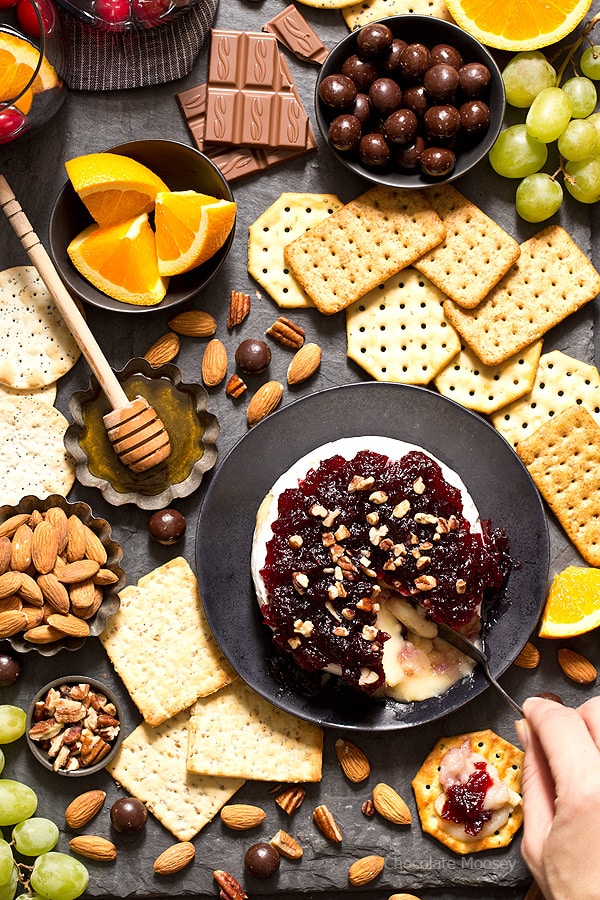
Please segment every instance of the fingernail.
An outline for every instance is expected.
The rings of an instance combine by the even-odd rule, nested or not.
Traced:
[[[523,749],[526,751],[529,740],[529,728],[528,724],[525,719],[519,719],[521,720],[516,720],[514,724],[517,735]]]

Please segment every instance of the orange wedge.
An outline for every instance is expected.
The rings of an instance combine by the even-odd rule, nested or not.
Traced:
[[[591,6],[591,0],[564,0],[560,2],[545,0],[504,0],[500,3],[495,0],[447,0],[447,7],[458,25],[485,45],[513,52],[537,49],[555,43],[571,33],[582,20]]]
[[[169,190],[167,185],[146,166],[128,157],[116,153],[103,152],[83,155],[67,161],[65,167],[75,190],[96,222],[102,226],[110,226],[152,211],[157,192]]]
[[[588,632],[600,625],[600,569],[574,566],[569,566],[554,577],[540,624],[539,636],[549,638],[567,638]]]
[[[16,66],[21,70],[20,81],[27,73],[23,88],[27,85],[38,64],[40,55],[39,50],[32,44],[16,35],[0,31],[0,92],[3,99],[12,99],[16,95],[7,96],[5,81],[11,64]],[[33,93],[40,93],[45,90],[49,90],[58,85],[59,80],[55,70],[45,57],[32,86]]]
[[[104,227],[94,224],[89,226],[69,244],[67,251],[75,268],[93,285],[108,296],[125,303],[148,306],[158,304],[165,297],[169,279],[161,276],[158,271],[155,238],[146,213],[126,222]]]
[[[160,192],[156,196],[155,217],[155,226],[159,270],[164,276],[184,273],[202,264],[212,257],[225,243],[234,226],[236,213],[236,203],[192,191]]]

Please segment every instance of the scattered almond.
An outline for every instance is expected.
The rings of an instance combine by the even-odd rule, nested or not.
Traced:
[[[372,793],[374,806],[377,812],[390,822],[401,825],[411,824],[412,819],[412,815],[406,803],[394,789],[385,783],[379,783],[374,788]]]
[[[69,846],[72,851],[87,858],[98,861],[110,861],[115,859],[117,855],[117,850],[114,844],[109,840],[99,836],[89,835],[82,835],[72,838],[69,842]]]
[[[594,682],[597,676],[597,669],[588,659],[581,654],[569,648],[562,648],[558,650],[558,661],[561,668],[565,675],[574,682],[581,684],[590,684]]]
[[[370,771],[370,764],[365,754],[353,743],[342,738],[338,738],[335,743],[335,750],[337,758],[347,778],[354,783],[358,783],[368,778]]]
[[[385,863],[385,859],[377,855],[368,855],[357,860],[349,867],[348,879],[351,885],[356,886],[362,886],[371,882],[382,873]]]
[[[259,807],[248,804],[228,804],[223,807],[220,812],[220,817],[224,825],[233,830],[244,830],[256,827],[265,819],[266,815],[265,811]]]
[[[319,367],[322,356],[322,352],[319,345],[311,342],[304,345],[296,352],[288,367],[287,374],[287,381],[289,385],[295,385],[305,381],[315,373]]]
[[[296,785],[282,791],[275,797],[275,801],[280,808],[290,816],[299,809],[305,797],[306,793],[305,789],[300,786]]]
[[[300,845],[290,834],[285,831],[280,829],[269,841],[270,845],[274,847],[282,856],[288,859],[299,859],[303,856],[303,851]]]
[[[172,845],[160,854],[155,860],[153,865],[154,871],[158,874],[166,875],[173,874],[180,871],[190,864],[195,856],[195,847],[191,842],[183,841]]]
[[[217,324],[216,320],[210,313],[200,310],[190,310],[178,314],[168,322],[169,328],[174,332],[180,335],[195,337],[208,337],[214,334],[217,328]]]
[[[179,337],[172,330],[161,336],[144,354],[145,359],[154,367],[158,367],[175,359],[179,352],[181,344]]]
[[[342,833],[335,820],[331,812],[326,805],[323,804],[316,807],[313,812],[313,820],[324,836],[329,840],[335,843],[340,843],[342,840]]]
[[[102,790],[90,790],[79,795],[72,800],[65,811],[65,820],[68,826],[75,829],[81,828],[88,824],[95,815],[99,812],[103,805],[106,797],[106,792]]]
[[[514,662],[516,666],[527,669],[532,669],[537,667],[540,661],[540,652],[536,646],[528,641]]]
[[[269,381],[262,385],[253,396],[250,401],[247,410],[247,424],[252,427],[262,420],[276,408],[280,402],[283,395],[283,385],[276,381]]]
[[[202,377],[204,382],[207,387],[214,387],[221,383],[225,376],[227,371],[227,352],[225,346],[221,340],[214,338],[207,345],[204,352],[202,362]]]

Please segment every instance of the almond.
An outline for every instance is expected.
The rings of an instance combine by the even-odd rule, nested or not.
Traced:
[[[6,598],[18,592],[21,584],[21,576],[19,572],[9,570],[0,576],[0,599]]]
[[[225,346],[221,340],[214,338],[207,345],[203,355],[201,368],[203,381],[207,387],[214,387],[221,383],[225,377],[227,370],[227,352]]]
[[[99,836],[89,835],[80,835],[73,838],[69,841],[69,846],[72,851],[87,858],[98,861],[110,861],[115,859],[117,855],[117,850],[114,844],[107,839]]]
[[[41,590],[44,597],[48,602],[58,613],[68,613],[70,606],[69,594],[66,588],[56,577],[52,572],[38,576],[37,582]]]
[[[307,343],[296,352],[288,367],[287,374],[287,381],[289,385],[293,385],[298,384],[306,380],[314,374],[319,367],[321,361],[322,353],[320,346],[315,343]]]
[[[247,410],[247,423],[251,428],[273,411],[279,404],[283,395],[283,385],[276,381],[269,381],[262,385],[253,396],[250,401]]]
[[[50,627],[64,635],[76,637],[87,637],[89,634],[89,625],[81,618],[71,614],[52,613],[47,618],[47,623]]]
[[[4,536],[0,538],[0,574],[4,574],[9,569],[12,551],[12,545],[11,541],[8,537]]]
[[[24,571],[28,569],[32,561],[32,546],[33,532],[28,524],[22,524],[15,533],[12,540],[11,559],[11,568],[15,571]]]
[[[285,831],[280,829],[269,841],[269,844],[275,848],[282,856],[288,859],[298,859],[302,857],[303,853],[302,847],[292,836]]]
[[[153,865],[154,871],[158,874],[168,875],[178,872],[187,866],[195,857],[195,846],[190,842],[183,841],[170,846],[157,857]]]
[[[76,515],[72,514],[67,518],[68,534],[68,539],[66,547],[66,556],[68,563],[83,559],[85,555],[85,534],[82,521]]]
[[[21,598],[17,594],[13,594],[9,596],[0,600],[0,612],[3,612],[13,610],[18,610],[22,609],[23,604]]]
[[[28,574],[22,571],[20,574],[21,583],[17,593],[30,604],[41,607],[44,601],[43,594],[37,582]]]
[[[562,648],[558,650],[558,661],[561,668],[565,675],[573,681],[580,684],[590,684],[594,682],[597,676],[597,669],[587,658],[575,651],[568,648]]]
[[[64,633],[57,629],[47,624],[31,627],[23,633],[23,638],[33,644],[44,644],[51,643],[64,637]]]
[[[265,819],[266,815],[265,811],[259,807],[248,804],[228,804],[223,807],[220,812],[220,817],[223,823],[229,828],[235,830],[244,830],[256,827]]]
[[[342,840],[342,833],[337,824],[331,812],[326,805],[322,804],[315,808],[313,812],[313,820],[324,836],[329,840],[335,843],[340,843]]]
[[[395,893],[389,897],[388,900],[420,900],[420,898],[415,895],[406,893]]]
[[[95,577],[99,570],[100,566],[96,561],[87,559],[82,559],[66,564],[60,571],[55,571],[56,576],[61,583],[66,584],[74,584]]]
[[[394,789],[385,783],[379,783],[374,787],[372,796],[374,805],[377,812],[390,822],[401,825],[409,824],[412,820],[412,815],[406,803]]]
[[[42,607],[29,605],[24,605],[21,610],[26,619],[24,629],[25,630],[36,627],[42,624],[44,620],[44,611]]]
[[[217,326],[216,320],[210,313],[200,310],[191,310],[178,314],[167,323],[172,331],[181,335],[195,337],[209,337],[215,333]]]
[[[73,799],[65,811],[65,820],[68,827],[76,829],[81,828],[88,824],[95,815],[99,812],[103,805],[106,797],[106,791],[96,789],[82,793]]]
[[[175,359],[179,352],[181,344],[179,337],[172,331],[170,331],[160,337],[144,354],[144,358],[154,367],[158,367]]]
[[[0,613],[0,638],[6,638],[16,634],[24,629],[27,624],[27,618],[22,610],[8,610]]]
[[[298,810],[304,799],[306,794],[305,789],[300,786],[295,785],[282,791],[276,796],[275,801],[280,808],[289,815],[291,815]]]
[[[93,583],[98,586],[103,586],[115,584],[118,580],[118,576],[108,568],[100,568],[95,576],[93,576]]]
[[[50,521],[44,520],[36,526],[32,540],[32,561],[37,571],[42,574],[46,574],[51,571],[54,567],[59,550],[59,534]]]
[[[347,778],[354,783],[358,783],[368,778],[370,771],[370,764],[365,754],[353,743],[344,739],[338,738],[335,744],[335,750],[337,758]]]
[[[530,642],[527,642],[520,653],[515,660],[514,663],[518,667],[526,669],[532,669],[537,667],[540,661],[540,652],[537,647]]]
[[[51,507],[44,513],[44,518],[52,524],[57,531],[59,544],[58,552],[62,553],[65,549],[67,545],[69,535],[68,522],[67,516],[64,510],[60,507]]]
[[[377,855],[368,855],[357,860],[349,867],[348,877],[350,884],[354,886],[361,886],[369,883],[379,876],[383,869],[385,864],[385,859]]]
[[[24,513],[22,514],[16,514],[10,517],[1,524],[0,525],[0,537],[5,536],[11,538],[15,533],[20,525],[28,522],[30,514]]]
[[[88,526],[84,524],[85,553],[85,557],[96,562],[101,566],[105,565],[107,561],[107,551],[99,536]]]

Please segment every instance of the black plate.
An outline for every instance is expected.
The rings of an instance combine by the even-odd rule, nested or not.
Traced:
[[[196,565],[207,620],[222,650],[244,681],[279,708],[320,725],[351,729],[394,730],[430,722],[462,706],[489,686],[484,674],[477,670],[437,698],[404,704],[391,700],[376,702],[342,686],[337,678],[317,696],[305,696],[298,690],[283,687],[268,673],[267,664],[272,654],[270,632],[262,623],[250,571],[250,553],[257,509],[277,478],[295,461],[318,446],[343,437],[378,434],[418,444],[462,475],[482,518],[507,531],[514,565],[498,617],[489,629],[486,641],[492,672],[499,677],[519,654],[537,621],[544,602],[549,563],[549,540],[543,504],[527,471],[506,440],[479,416],[426,388],[371,382],[333,388],[298,400],[270,415],[246,434],[221,463],[206,494],[197,530]]]

